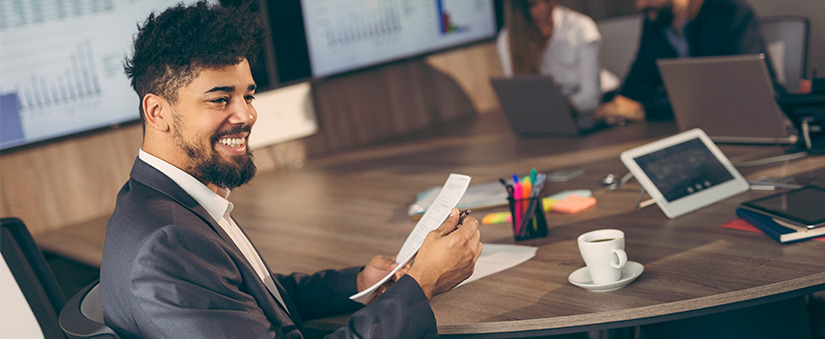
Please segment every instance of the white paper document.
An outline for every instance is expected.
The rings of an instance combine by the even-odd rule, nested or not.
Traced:
[[[386,282],[400,269],[408,263],[420,248],[424,240],[429,233],[439,227],[447,218],[451,209],[456,206],[458,202],[464,194],[468,187],[471,179],[469,176],[452,173],[448,178],[438,195],[408,236],[402,247],[396,257],[397,267],[374,285],[350,297],[350,299],[358,302],[365,303],[372,299],[374,291]]]
[[[496,244],[484,243],[483,250],[476,264],[474,272],[471,276],[456,287],[458,287],[482,278],[516,266],[534,257],[538,247],[520,245]]]

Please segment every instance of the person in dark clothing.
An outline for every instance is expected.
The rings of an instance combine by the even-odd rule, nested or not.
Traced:
[[[677,58],[767,53],[764,40],[759,30],[758,17],[750,5],[743,0],[637,0],[637,8],[645,15],[639,48],[636,57],[618,94],[611,100],[601,105],[596,112],[596,117],[604,117],[607,121],[632,120],[630,121],[672,119],[673,115],[656,61],[661,58]],[[773,77],[773,71],[768,61],[768,67]]]

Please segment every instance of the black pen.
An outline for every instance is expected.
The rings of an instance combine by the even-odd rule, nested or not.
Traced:
[[[446,234],[444,236],[448,235],[458,229],[461,225],[464,219],[470,214],[471,210],[467,209],[469,210],[465,210],[459,214],[459,219],[455,228]]]
[[[467,209],[460,213],[458,222],[456,228],[460,227],[463,221],[471,212],[471,210]]]
[[[509,184],[502,178],[500,178],[499,181],[505,186],[510,198],[513,198],[513,186]]]

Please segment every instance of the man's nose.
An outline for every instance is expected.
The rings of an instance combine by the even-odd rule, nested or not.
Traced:
[[[229,122],[233,124],[244,124],[253,125],[257,118],[257,113],[253,106],[249,103],[244,100],[240,100],[232,104],[231,110],[231,114]]]

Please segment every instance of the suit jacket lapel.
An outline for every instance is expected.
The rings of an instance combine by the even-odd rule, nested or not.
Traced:
[[[135,162],[130,175],[133,179],[168,196],[176,202],[190,210],[198,216],[226,241],[231,242],[231,238],[227,235],[217,223],[197,201],[188,194],[175,182],[163,173],[138,158]]]
[[[133,179],[168,196],[176,202],[190,210],[206,223],[243,258],[242,253],[235,243],[223,229],[199,203],[187,193],[175,182],[163,173],[152,166],[137,158],[130,174]],[[298,314],[293,304],[283,297],[288,295],[279,282],[273,278],[275,284],[286,305],[283,305],[275,299],[275,304],[284,309],[296,325],[300,326],[300,320],[292,316]],[[271,276],[271,271],[268,265],[257,249],[253,244],[254,249],[264,263],[268,272]],[[241,228],[241,230],[246,237],[246,232]],[[250,269],[254,271],[250,264]]]
[[[255,244],[250,241],[251,244],[256,253],[261,259],[267,271],[272,278],[273,282],[277,289],[277,292],[283,297],[288,295],[283,287],[277,279],[275,279],[269,266],[267,262],[263,258],[263,257]],[[297,315],[298,311],[293,303],[289,299],[284,299],[284,306],[291,318],[300,328],[301,324],[299,317],[294,317],[291,315]],[[246,232],[243,228],[239,227],[242,233],[248,238],[249,238]],[[234,221],[239,225],[236,220]],[[234,216],[232,219],[234,220]]]

